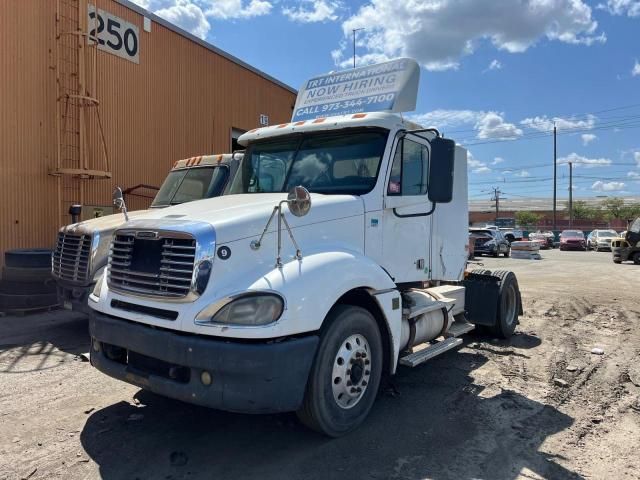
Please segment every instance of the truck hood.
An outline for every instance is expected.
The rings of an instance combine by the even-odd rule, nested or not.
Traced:
[[[245,238],[256,237],[261,234],[275,206],[287,197],[287,193],[257,193],[221,196],[187,203],[153,211],[149,211],[138,220],[143,220],[146,229],[150,223],[156,223],[157,228],[163,229],[163,221],[167,226],[182,221],[192,221],[208,223],[214,227],[218,243],[226,243]],[[363,201],[359,196],[311,194],[312,208],[305,217],[296,217],[289,213],[287,206],[283,204],[283,211],[288,222],[292,228],[362,215],[364,211]],[[277,230],[277,218],[274,218],[268,232]],[[133,220],[126,226],[135,228],[139,222]]]
[[[61,228],[61,231],[65,232],[74,233],[92,234],[96,232],[103,232],[112,231],[125,224],[126,222],[123,213],[118,213],[101,217],[91,219],[68,225]],[[130,220],[141,218],[149,212],[153,212],[155,210],[140,210],[136,211],[128,212]]]

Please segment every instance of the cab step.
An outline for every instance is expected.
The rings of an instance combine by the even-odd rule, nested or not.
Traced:
[[[452,323],[452,324],[445,334],[445,337],[449,338],[450,337],[458,337],[471,331],[475,329],[475,325],[463,320],[464,321],[456,321]]]
[[[428,346],[427,347],[400,358],[399,361],[400,365],[411,367],[414,367],[423,363],[432,358],[456,347],[457,347],[463,343],[462,339],[454,337],[451,337],[444,340]]]

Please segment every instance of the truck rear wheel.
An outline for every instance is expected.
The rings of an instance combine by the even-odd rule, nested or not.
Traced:
[[[508,338],[512,336],[518,323],[518,317],[520,309],[520,300],[519,289],[516,277],[513,272],[500,270],[491,272],[491,274],[500,278],[500,282],[498,302],[498,312],[496,318],[495,324],[489,328],[492,334],[501,338]]]
[[[381,376],[383,361],[382,339],[376,322],[371,313],[360,307],[345,305],[338,305],[331,310],[326,320],[328,327],[323,333],[308,381],[302,406],[297,414],[302,423],[314,430],[332,437],[339,437],[357,428],[364,420],[371,409],[376,398]]]
[[[634,264],[639,265],[640,265],[640,252],[636,252],[632,257]]]

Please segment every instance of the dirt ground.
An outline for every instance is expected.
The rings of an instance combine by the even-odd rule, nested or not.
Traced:
[[[543,252],[544,260],[482,259],[487,268],[509,268],[517,273],[526,310],[515,336],[509,341],[469,335],[459,352],[449,352],[415,369],[403,368],[381,392],[370,416],[362,428],[345,438],[330,440],[301,427],[293,414],[261,416],[240,415],[214,411],[158,397],[109,378],[93,369],[82,354],[89,351],[86,320],[62,311],[31,316],[0,318],[0,479],[200,479],[490,479],[519,479],[640,478],[640,267],[631,264],[613,265],[610,253],[555,251]],[[593,347],[604,349],[604,355],[591,354]]]

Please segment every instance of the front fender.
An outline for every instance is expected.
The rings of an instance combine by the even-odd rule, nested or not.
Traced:
[[[307,254],[300,260],[291,259],[280,268],[270,268],[266,271],[245,271],[235,277],[233,282],[225,290],[216,294],[216,301],[223,297],[249,291],[269,291],[279,293],[285,300],[285,309],[280,319],[273,324],[262,326],[242,326],[215,324],[204,325],[199,323],[191,326],[196,333],[237,338],[269,339],[318,331],[329,311],[340,297],[353,289],[362,288],[378,294],[374,296],[385,316],[387,323],[395,325],[395,315],[399,310],[390,313],[391,300],[386,298],[385,292],[396,291],[396,286],[387,273],[377,264],[370,259],[358,253],[344,250],[335,250]],[[207,300],[203,298],[204,304],[212,304],[211,299]],[[393,325],[388,325],[390,330],[394,330]]]
[[[325,317],[338,299],[346,293],[357,288],[364,288],[374,291],[383,291],[396,288],[395,284],[383,269],[369,258],[354,252],[340,251],[331,251],[312,254],[304,257],[301,261],[290,261],[280,269],[276,268],[251,285],[251,289],[269,289],[280,293],[286,298],[286,321],[295,325],[296,330],[303,332],[320,330]]]

